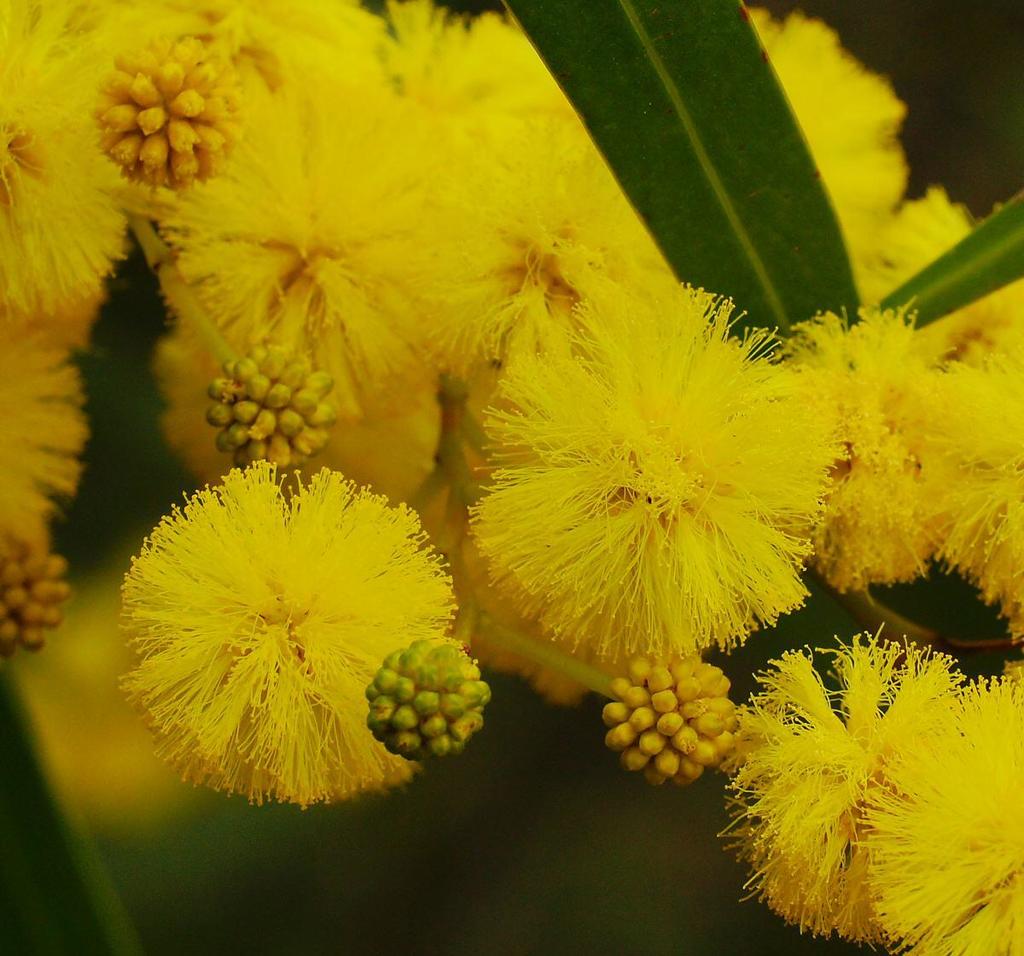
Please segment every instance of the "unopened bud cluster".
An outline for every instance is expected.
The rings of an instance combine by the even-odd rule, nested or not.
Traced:
[[[63,619],[62,605],[71,593],[65,578],[68,564],[63,557],[49,553],[42,547],[20,543],[8,542],[0,551],[0,657],[11,657],[19,645],[29,650],[38,650],[45,643],[45,630],[57,627]]]
[[[214,379],[207,392],[214,402],[207,410],[206,421],[219,429],[215,442],[219,451],[232,453],[236,464],[243,466],[253,461],[266,459],[282,467],[300,464],[323,449],[329,437],[329,429],[336,419],[335,407],[324,399],[333,387],[333,380],[326,372],[313,371],[308,361],[291,356],[287,350],[277,346],[256,346],[247,357],[224,363],[225,377]]]
[[[470,737],[484,726],[483,709],[492,697],[489,685],[481,679],[480,670],[457,645],[446,642],[424,640],[389,655],[365,692],[370,704],[367,725],[374,735],[390,752],[415,760],[461,753]]]
[[[143,51],[116,58],[116,70],[107,81],[96,116],[103,132],[102,146],[128,177],[157,186],[181,187],[212,176],[238,135],[236,120],[240,94],[232,67],[210,59],[202,41],[187,37],[177,42],[157,41]]]
[[[733,747],[737,722],[734,705],[728,697],[730,682],[721,669],[693,656],[682,659],[675,658],[666,663],[639,658],[629,662],[628,677],[619,677],[612,681],[611,689],[616,699],[604,707],[603,718],[608,728],[606,743],[609,748],[620,753],[622,766],[629,771],[643,771],[647,781],[658,786],[668,780],[684,786],[699,778],[705,768],[717,766]]]

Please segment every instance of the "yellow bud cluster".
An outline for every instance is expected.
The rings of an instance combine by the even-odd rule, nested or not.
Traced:
[[[322,450],[329,436],[329,429],[336,419],[336,409],[324,399],[334,386],[331,376],[321,371],[314,371],[307,360],[295,357],[280,346],[256,346],[247,357],[224,363],[225,377],[214,379],[207,392],[214,402],[205,413],[208,423],[220,429],[216,438],[217,450],[233,453],[235,463],[242,466],[252,461],[266,459],[280,466],[299,465]]]
[[[19,645],[33,651],[42,648],[45,639],[44,630],[57,627],[63,619],[61,604],[69,597],[70,589],[64,578],[67,571],[67,562],[63,557],[48,553],[43,547],[17,542],[9,542],[0,553],[0,657],[10,657]]]
[[[158,186],[182,187],[211,176],[238,136],[236,119],[240,96],[233,68],[209,58],[203,42],[191,37],[176,42],[158,41],[139,53],[122,55],[115,60],[116,70],[107,80],[96,115],[103,133],[102,146],[128,178]]]
[[[720,668],[704,662],[695,655],[663,662],[637,658],[628,665],[628,677],[614,678],[610,687],[616,699],[605,706],[602,717],[609,728],[605,740],[609,748],[620,753],[622,766],[629,771],[643,771],[648,782],[657,786],[669,780],[683,787],[700,777],[705,768],[717,766],[732,749],[737,722],[734,704],[728,697],[730,682]]]

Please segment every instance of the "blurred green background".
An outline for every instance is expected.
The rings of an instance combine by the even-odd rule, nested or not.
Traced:
[[[148,754],[145,780],[114,762],[98,783],[112,793],[101,813],[93,795],[98,782],[62,771],[62,800],[93,837],[148,953],[493,953],[839,953],[852,948],[799,936],[755,901],[742,902],[745,871],[724,850],[717,833],[727,824],[721,780],[713,775],[687,790],[656,789],[621,771],[605,747],[597,699],[571,710],[551,708],[515,679],[495,677],[487,727],[462,758],[437,765],[402,792],[330,808],[251,807],[243,800],[185,788]],[[993,0],[967,5],[953,0],[823,0],[800,5],[838,28],[847,47],[874,70],[887,74],[910,109],[904,140],[913,172],[911,196],[937,181],[980,216],[1024,186],[1024,13],[1016,2]],[[89,353],[83,356],[93,431],[82,490],[57,532],[59,548],[70,558],[81,590],[102,569],[121,571],[146,531],[193,485],[159,437],[159,402],[149,369],[150,353],[164,321],[153,283],[137,255],[120,270]],[[806,610],[724,662],[741,700],[751,689],[750,674],[786,646],[822,643],[856,628],[827,597],[817,594]],[[998,634],[998,624],[960,582],[944,580],[899,590],[893,600],[965,632]],[[113,625],[88,634],[56,635],[42,656],[21,655],[12,668],[27,694],[42,693],[47,673],[95,650],[81,641],[120,642]],[[92,709],[63,700],[67,723],[92,721]],[[976,654],[965,665],[976,672],[999,668],[997,658]],[[125,717],[111,677],[100,692]],[[494,4],[464,3],[461,9],[491,9]],[[770,3],[777,13],[794,8],[792,3]]]

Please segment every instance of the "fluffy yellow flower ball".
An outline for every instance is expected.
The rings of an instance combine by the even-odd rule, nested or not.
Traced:
[[[394,784],[408,777],[407,762],[389,755],[365,729],[365,688],[387,654],[416,640],[443,637],[452,612],[452,589],[436,555],[425,549],[418,519],[325,469],[287,497],[272,465],[259,461],[244,471],[232,471],[220,486],[203,490],[162,520],[147,541],[125,579],[123,624],[139,659],[124,685],[156,735],[159,753],[191,781],[246,795],[258,803],[268,796],[304,806]]]
[[[422,336],[408,278],[425,249],[423,204],[431,166],[416,114],[380,85],[354,90],[324,75],[315,82],[315,96],[290,87],[257,102],[247,120],[247,134],[220,176],[186,194],[162,224],[180,271],[216,323],[240,353],[267,340],[295,352],[311,350],[315,366],[329,373],[335,382],[334,398],[343,417],[358,418],[366,405],[366,395],[381,392],[387,379],[414,363],[413,343]]]
[[[1020,570],[1024,563],[1024,341],[1019,341],[1005,351],[991,356],[978,368],[958,363],[951,366],[943,379],[942,400],[938,408],[940,427],[936,427],[932,436],[941,473],[945,516],[941,554],[946,562],[976,584],[987,602],[1000,605],[1014,635],[1024,639],[1024,585]]]
[[[275,90],[302,81],[311,63],[328,64],[353,79],[381,75],[378,52],[385,32],[382,19],[361,8],[358,0],[135,0],[130,4],[117,0],[90,0],[82,6],[88,9],[110,57],[125,52],[132,44],[141,49],[155,40],[196,37],[237,70],[247,94]]]
[[[79,375],[70,363],[66,350],[53,345],[39,332],[30,332],[20,326],[0,326],[0,407],[5,408],[3,434],[0,443],[0,534],[32,539],[37,536],[40,521],[54,512],[58,504],[53,500],[71,496],[76,490],[81,467],[79,459],[88,431],[81,408],[83,400]]]
[[[507,132],[490,162],[459,164],[437,200],[436,231],[430,243],[434,254],[421,281],[434,348],[443,364],[465,374],[481,363],[514,361],[515,357],[558,348],[575,325],[574,306],[609,287],[630,289],[637,296],[676,284],[666,264],[582,126],[576,120],[536,122]]]
[[[872,855],[871,886],[875,895],[878,921],[890,936],[912,952],[934,956],[1018,956],[1024,952],[1024,822],[1018,810],[1024,787],[1024,686],[1018,680],[978,684],[965,693],[956,710],[933,731],[903,749],[889,771],[890,788],[877,790],[866,818]]]
[[[110,196],[117,183],[117,174],[100,152],[90,117],[97,83],[97,69],[103,69],[92,35],[73,29],[68,20],[73,5],[11,0],[0,6],[0,291],[0,321],[29,317],[36,321],[99,293],[102,280],[111,270],[113,260],[122,254],[124,219]]]
[[[713,643],[728,648],[752,630],[801,604],[806,594],[799,572],[810,550],[809,531],[818,515],[833,454],[825,424],[799,395],[793,374],[770,360],[771,335],[757,332],[741,342],[727,337],[732,305],[699,290],[681,289],[655,306],[615,296],[577,313],[587,332],[575,340],[581,355],[524,356],[510,367],[499,394],[504,405],[489,418],[499,468],[475,515],[474,531],[498,586],[505,589],[525,614],[536,617],[563,641],[611,658],[634,653],[685,656]]]
[[[946,721],[962,680],[949,657],[862,636],[834,653],[833,667],[838,689],[829,690],[816,668],[812,652],[790,651],[757,678],[762,688],[740,712],[735,772],[730,784],[735,799],[732,836],[741,856],[752,866],[751,887],[786,921],[819,935],[839,934],[854,941],[875,942],[882,940],[868,884],[871,844],[863,842],[868,801],[890,785],[890,768],[897,755],[935,738]],[[925,873],[914,870],[915,880]]]
[[[897,136],[906,111],[887,80],[869,71],[841,46],[838,35],[824,23],[796,11],[779,23],[764,10],[751,10],[753,20],[803,131],[835,206],[857,273],[861,262],[873,255],[879,229],[903,197],[909,170]]]
[[[526,36],[499,14],[486,13],[470,18],[458,16],[428,0],[389,0],[387,18],[390,28],[382,49],[384,69],[401,93],[435,117],[444,135],[477,143],[478,137],[501,129],[507,123],[545,116],[573,116],[571,107]]]
[[[824,519],[815,533],[815,562],[831,584],[841,591],[862,589],[869,584],[911,580],[923,573],[939,542],[940,499],[932,480],[934,473],[927,451],[940,375],[920,352],[913,323],[904,313],[864,310],[860,321],[852,325],[830,313],[796,326],[786,348],[798,370],[807,401],[822,418],[832,418],[843,450],[833,466],[834,483],[828,498]]]

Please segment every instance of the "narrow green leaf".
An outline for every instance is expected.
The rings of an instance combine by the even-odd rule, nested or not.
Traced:
[[[0,952],[24,954],[74,954],[80,956],[138,953],[135,937],[99,863],[87,843],[71,829],[52,798],[32,749],[21,708],[7,679],[0,674]]]
[[[731,0],[505,0],[570,98],[624,189],[680,279],[732,297],[754,325],[786,327],[823,309],[854,308],[858,303],[850,266],[835,216],[805,142],[742,3]]]
[[[953,248],[886,297],[882,304],[885,308],[897,308],[908,304],[917,314],[917,325],[925,325],[973,302],[1009,283],[1024,276],[1024,199],[1018,198],[1006,204],[982,223]]]

